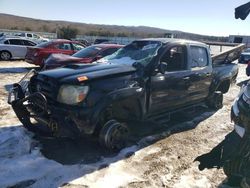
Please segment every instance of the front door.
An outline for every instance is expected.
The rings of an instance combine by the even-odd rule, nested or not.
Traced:
[[[187,50],[186,46],[180,45],[169,47],[160,59],[160,62],[164,62],[167,63],[167,70],[164,74],[158,73],[151,77],[149,104],[149,114],[153,114],[158,113],[176,108],[186,103],[187,97],[187,90],[193,85],[190,81],[191,71],[187,65]]]

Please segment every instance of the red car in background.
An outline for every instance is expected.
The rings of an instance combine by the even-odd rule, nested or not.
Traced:
[[[115,52],[119,49],[123,47],[123,45],[113,44],[96,44],[98,45],[93,45],[85,48],[77,52],[71,56],[62,54],[54,54],[50,55],[46,61],[45,61],[43,70],[46,69],[51,69],[59,67],[70,64],[77,63],[91,63],[97,60],[106,56],[110,55]]]
[[[45,66],[44,65],[44,61],[48,58],[48,56],[54,53],[64,54],[71,55],[85,47],[84,45],[78,42],[74,41],[67,40],[63,39],[56,39],[48,42],[45,42],[37,45],[33,47],[28,47],[27,52],[25,59],[26,62],[33,64],[38,65],[41,67]]]

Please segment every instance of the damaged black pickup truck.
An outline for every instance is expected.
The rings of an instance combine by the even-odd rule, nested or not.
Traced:
[[[231,82],[235,81],[238,71],[237,65],[232,63],[239,55],[244,46],[238,47],[222,55],[211,57],[210,50],[206,44],[192,41],[173,39],[143,39],[135,41],[119,50],[114,54],[102,59],[95,63],[86,65],[74,64],[57,69],[39,72],[31,71],[18,83],[14,84],[9,94],[9,101],[19,119],[28,130],[39,133],[46,133],[52,136],[65,136],[74,137],[82,135],[92,135],[98,138],[101,144],[110,149],[118,149],[124,146],[129,131],[128,121],[137,120],[157,119],[168,116],[171,112],[185,108],[205,102],[209,106],[217,109],[222,107],[223,93],[227,93]]]

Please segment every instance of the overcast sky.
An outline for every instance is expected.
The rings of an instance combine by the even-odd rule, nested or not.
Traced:
[[[121,1],[117,0],[0,0],[0,12],[4,13],[33,18],[53,20],[60,20],[98,24],[108,24],[132,26],[138,26],[140,25],[156,27],[173,30],[179,30],[187,32],[210,35],[225,36],[232,34],[250,35],[250,16],[244,21],[234,19],[234,9],[238,6],[248,2],[245,0],[207,0],[205,1],[199,0],[125,0]]]

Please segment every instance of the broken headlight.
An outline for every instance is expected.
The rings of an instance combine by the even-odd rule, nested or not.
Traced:
[[[59,92],[57,98],[58,102],[71,105],[75,105],[81,102],[85,99],[87,95],[89,90],[89,86],[82,86],[66,85],[62,85],[59,90]]]

